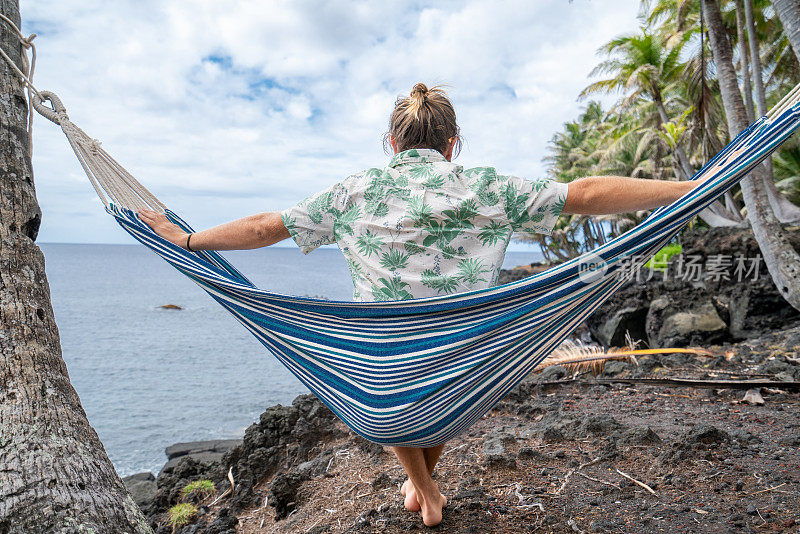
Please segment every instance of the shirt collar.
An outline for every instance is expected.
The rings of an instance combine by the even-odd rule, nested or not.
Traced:
[[[414,163],[442,162],[446,161],[445,157],[438,151],[434,149],[422,148],[417,149],[411,149],[400,152],[393,156],[389,163],[389,167],[396,167],[400,165]]]

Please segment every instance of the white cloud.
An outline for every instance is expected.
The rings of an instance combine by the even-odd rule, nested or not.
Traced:
[[[459,159],[463,165],[493,164],[503,171],[526,176],[542,175],[546,143],[563,122],[572,119],[580,106],[575,100],[597,58],[594,51],[611,37],[634,30],[637,3],[596,0],[517,2],[317,2],[183,0],[114,2],[37,0],[23,4],[24,31],[39,32],[37,85],[62,95],[72,118],[169,205],[199,228],[259,211],[281,209],[361,168],[385,164],[381,141],[394,100],[418,81],[448,84],[468,144]],[[41,241],[127,242],[131,241],[102,210],[59,131],[39,118],[35,130],[35,178],[44,216]]]

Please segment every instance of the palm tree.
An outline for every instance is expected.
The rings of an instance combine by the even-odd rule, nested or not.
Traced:
[[[549,166],[551,176],[559,181],[570,182],[587,174],[597,162],[597,153],[600,143],[601,131],[608,118],[599,103],[595,101],[590,101],[577,121],[565,123],[563,131],[555,133],[548,146],[549,155],[543,159]]]
[[[758,32],[760,43],[764,47],[762,51],[762,61],[768,68],[764,71],[766,86],[788,89],[792,87],[800,76],[800,65],[787,36],[782,23],[777,14],[771,17],[763,16],[773,10],[767,9],[773,7],[771,2],[764,0],[758,0],[754,7],[753,13],[755,21],[755,27]]]
[[[610,74],[610,78],[594,82],[584,89],[580,98],[597,92],[628,91],[628,97],[625,102],[629,105],[641,97],[649,97],[654,104],[662,125],[670,121],[664,99],[664,89],[676,82],[681,72],[680,56],[683,42],[679,42],[668,48],[663,37],[650,33],[643,29],[641,35],[630,35],[618,37],[601,47],[600,51],[611,57],[603,61],[592,71],[591,75]],[[682,147],[676,146],[675,151],[678,172],[685,180],[693,175],[694,171]]]
[[[640,34],[621,36],[601,47],[600,51],[610,57],[603,61],[592,71],[592,75],[608,74],[612,77],[591,84],[581,93],[580,98],[598,92],[626,91],[627,96],[623,103],[623,109],[642,99],[649,99],[653,104],[658,116],[658,127],[668,135],[661,137],[665,141],[669,139],[669,129],[666,125],[671,122],[667,109],[667,100],[665,95],[675,92],[675,88],[683,82],[682,78],[684,67],[680,60],[683,47],[692,34],[686,33],[674,37],[671,45],[666,44],[668,40],[664,35],[650,32],[645,28],[640,28]],[[739,226],[741,219],[737,211],[728,209],[717,201],[711,208],[703,211],[700,216],[712,226]],[[694,170],[684,149],[680,143],[675,142],[670,144],[676,163],[676,174],[683,179],[688,179],[694,174]]]
[[[793,307],[800,310],[800,256],[792,247],[769,203],[762,173],[764,167],[759,167],[741,182],[742,191],[748,211],[748,218],[768,269],[779,291]],[[733,66],[731,45],[725,32],[719,5],[716,0],[700,0],[709,30],[709,41],[718,75],[720,90],[731,135],[735,135],[748,126],[743,99],[739,90],[736,71]]]
[[[0,61],[0,139],[3,149],[0,160],[0,270],[0,422],[2,435],[0,449],[0,532],[152,532],[145,519],[132,500],[89,422],[69,378],[61,353],[58,330],[53,313],[42,252],[36,244],[41,212],[35,195],[29,145],[25,131],[27,110],[22,85],[6,61]],[[21,46],[15,34],[3,28],[0,44],[16,64],[21,64]],[[0,1],[0,13],[19,24],[20,14],[17,0]]]
[[[779,181],[775,184],[784,195],[796,202],[800,201],[800,147],[796,146],[790,146],[778,151],[774,158],[774,166],[775,176]]]
[[[742,0],[735,0],[734,7],[737,32],[736,36],[739,55],[739,63],[743,85],[743,95],[748,121],[752,123],[755,119],[755,108],[753,102],[753,88],[751,82],[751,61],[750,54],[752,50],[748,50],[748,41],[746,37],[744,8],[742,6]],[[757,44],[752,65],[752,74],[758,74],[752,77],[757,84],[762,79],[760,75],[761,71],[757,48]],[[752,7],[749,1],[745,0],[745,3]],[[749,43],[753,44],[752,36]],[[761,92],[763,95],[763,86],[761,86]]]
[[[796,57],[800,62],[800,0],[774,0],[773,4],[777,15],[781,22]]]
[[[755,28],[752,0],[744,0],[744,7],[748,38],[753,69],[753,77],[756,99],[757,110],[759,117],[767,112],[766,96],[762,76],[759,43]],[[780,222],[792,222],[800,220],[800,208],[794,205],[777,190],[774,181],[774,176],[771,157],[765,163],[764,181],[770,204]],[[744,71],[743,75],[746,81],[750,76]],[[746,102],[750,101],[749,93],[746,93]],[[749,117],[752,123],[753,118]]]

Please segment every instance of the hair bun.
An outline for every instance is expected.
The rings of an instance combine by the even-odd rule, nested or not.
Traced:
[[[429,91],[426,85],[422,83],[416,83],[412,89],[410,95],[413,96],[419,95],[420,96],[425,97]]]

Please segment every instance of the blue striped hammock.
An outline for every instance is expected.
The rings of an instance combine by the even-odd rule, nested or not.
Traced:
[[[273,293],[257,288],[218,252],[189,252],[164,240],[138,219],[135,211],[142,207],[162,211],[185,231],[192,231],[190,225],[163,205],[98,145],[68,119],[63,106],[54,94],[42,92],[53,108],[33,100],[38,111],[61,126],[97,193],[123,229],[201,287],[235,317],[307,387],[356,433],[373,442],[389,445],[429,447],[443,443],[469,428],[524,378],[583,321],[625,282],[631,268],[645,261],[674,237],[695,215],[724,194],[790,136],[800,123],[800,92],[797,87],[770,112],[741,133],[692,178],[704,183],[673,203],[655,211],[639,225],[593,251],[526,279],[496,287],[447,296],[393,302],[336,302]]]

